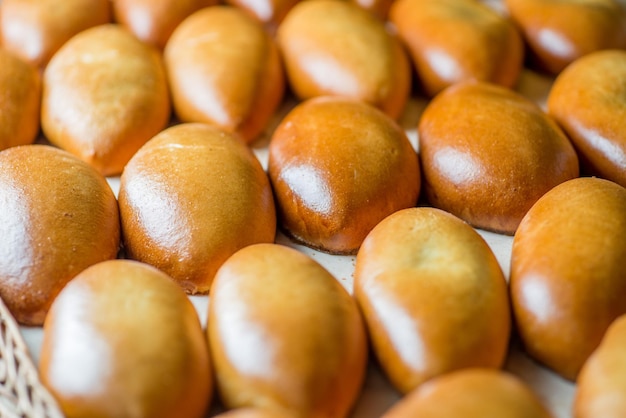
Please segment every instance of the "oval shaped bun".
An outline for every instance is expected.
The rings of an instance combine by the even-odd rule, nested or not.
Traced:
[[[45,135],[50,142],[76,155],[93,166],[105,175],[119,174],[132,155],[147,141],[166,126],[170,118],[170,106],[167,82],[159,53],[137,39],[121,26],[112,24],[99,26],[81,32],[66,43],[55,55],[45,70],[43,79],[42,126]]]
[[[390,213],[416,205],[420,189],[420,175],[417,155],[404,132],[391,118],[376,108],[363,102],[337,97],[319,97],[301,103],[284,118],[274,133],[269,146],[268,172],[274,188],[281,224],[286,233],[304,244],[327,252],[340,254],[355,253],[370,230]]]
[[[183,291],[165,274],[150,266],[129,260],[111,260],[93,266],[82,272],[58,295],[45,322],[40,364],[40,373],[43,384],[51,390],[68,418],[81,417],[200,418],[204,416],[212,394],[212,382],[208,351],[197,313]]]
[[[356,400],[364,378],[367,364],[367,342],[365,330],[356,303],[338,281],[316,261],[294,249],[276,244],[257,244],[242,249],[227,260],[217,273],[209,307],[207,333],[218,386],[222,399],[228,408],[250,407],[273,408],[290,412],[292,417],[345,418]]]
[[[510,308],[506,281],[494,255],[480,235],[463,221],[439,209],[422,207],[401,210],[384,219],[369,233],[357,255],[354,276],[354,293],[365,319],[374,351],[382,368],[395,387],[403,393],[409,392],[431,378],[459,369],[471,367],[501,368],[507,355],[511,325]]]
[[[608,326],[619,316],[626,312],[626,276],[624,269],[626,255],[626,189],[612,182],[597,178],[579,178],[561,184],[547,193],[535,204],[524,218],[514,237],[511,260],[510,290],[518,333],[526,350],[532,357],[568,379],[574,380],[585,361],[600,342]]]
[[[177,27],[167,44],[164,54],[176,114],[181,121],[209,123],[229,132],[238,134],[247,142],[253,142],[265,128],[283,98],[285,84],[281,61],[273,38],[266,32],[261,24],[238,9],[228,6],[215,6],[198,11],[187,18]]]
[[[0,200],[2,208],[0,214],[0,295],[19,323],[30,325],[41,325],[52,302],[60,290],[76,275],[91,265],[117,256],[120,240],[120,227],[117,202],[111,189],[104,178],[93,168],[65,151],[43,145],[27,145],[11,148],[0,152]]]
[[[167,129],[148,142],[129,162],[121,177],[119,201],[125,249],[129,257],[156,266],[171,276],[189,293],[208,293],[216,270],[231,255],[242,247],[259,242],[274,242],[276,230],[276,218],[273,198],[269,181],[259,162],[247,146],[234,136],[209,125],[199,124],[180,124]]]
[[[55,53],[71,38],[78,33],[91,27],[105,24],[111,21],[111,6],[109,0],[32,0],[28,1],[20,0],[3,0],[0,4],[0,36],[3,47],[9,50],[27,62],[36,67],[44,68]]]

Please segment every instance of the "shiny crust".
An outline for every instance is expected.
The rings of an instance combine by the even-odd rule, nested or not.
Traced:
[[[509,13],[520,29],[531,52],[533,63],[541,69],[556,75],[572,62],[585,55],[598,50],[614,48],[626,48],[626,10],[617,0],[591,0],[579,1],[547,0],[504,0]]]
[[[115,20],[128,28],[137,38],[162,50],[165,46],[174,29],[188,16],[200,9],[217,4],[217,0],[112,0],[113,9]]]
[[[282,100],[285,84],[282,66],[276,45],[260,24],[236,8],[227,6],[214,6],[195,13],[179,25],[168,42],[164,54],[176,115],[184,122],[199,122],[208,123],[240,136],[245,142],[252,142],[263,131]]]
[[[148,142],[129,162],[121,177],[119,200],[125,248],[129,257],[156,266],[171,276],[189,293],[208,293],[216,270],[232,254],[244,246],[260,242],[274,242],[276,227],[275,207],[269,181],[259,162],[248,148],[234,136],[209,125],[199,124],[182,124],[167,129]]]
[[[618,183],[626,188],[626,128],[624,122],[626,118],[626,51],[611,50],[593,53],[581,58],[571,65],[558,76],[551,89],[548,99],[548,111],[568,134],[579,154],[585,170]]]
[[[623,271],[626,253],[626,189],[610,181],[594,178],[579,178],[559,185],[539,200],[526,215],[515,236],[512,251],[510,285],[511,295],[518,331],[527,352],[534,358],[570,380],[574,380],[585,360],[597,346],[610,323],[621,314],[626,313],[626,276]]]
[[[149,266],[128,260],[113,260],[98,264],[84,271],[65,287],[53,305],[44,326],[44,335],[41,352],[40,371],[42,381],[56,397],[67,417],[115,418],[120,417],[182,417],[199,418],[204,417],[213,389],[207,345],[194,307],[177,285],[165,274]]]
[[[278,29],[277,40],[284,60],[290,86],[301,100],[325,95],[338,96],[365,101],[379,108],[394,119],[398,119],[404,108],[410,92],[410,66],[404,50],[397,39],[388,33],[382,21],[355,4],[333,0],[303,1],[292,8]]]
[[[18,321],[28,325],[41,325],[52,302],[60,290],[77,274],[92,264],[117,257],[120,239],[120,229],[117,201],[106,180],[91,167],[64,151],[44,145],[26,145],[5,150],[0,153],[0,199],[4,208],[0,213],[0,269],[0,295]]]
[[[170,105],[166,78],[160,56],[156,50],[142,43],[121,26],[110,24],[89,29],[74,37],[57,52],[44,72],[42,108],[42,129],[50,142],[78,156],[106,175],[119,174],[132,155],[149,139],[168,124],[170,116]]]
[[[474,80],[490,82],[507,87],[514,87],[522,70],[524,51],[523,41],[517,29],[509,19],[500,15],[489,7],[474,0],[399,0],[394,2],[390,12],[390,20],[397,29],[401,40],[405,43],[411,56],[423,89],[430,96],[434,96],[448,86],[463,81]]]
[[[355,302],[337,280],[320,265],[309,257],[293,249],[275,244],[258,244],[242,249],[231,257],[220,269],[215,279],[208,316],[208,338],[219,391],[227,408],[248,407],[269,407],[287,410],[297,417],[320,417],[335,418],[346,417],[360,392],[367,364],[367,340],[363,324]]]
[[[380,221],[393,212],[416,205],[420,187],[420,176],[417,156],[405,134],[393,120],[377,109],[363,102],[333,97],[321,97],[301,103],[286,116],[275,131],[270,143],[268,170],[276,198],[280,222],[286,233],[309,246],[331,253],[355,253],[368,232]]]
[[[357,256],[354,277],[354,294],[367,323],[371,342],[381,367],[396,388],[404,393],[408,393],[429,379],[458,369],[470,367],[501,368],[506,357],[511,326],[507,285],[503,274],[493,253],[485,242],[469,225],[452,215],[437,209],[421,207],[398,211],[379,223],[366,238]]]
[[[524,382],[514,375],[503,371],[483,369],[469,369],[448,374],[432,380],[411,393],[385,414],[382,418],[404,418],[409,417],[432,418],[473,418],[496,417],[519,418],[552,418],[551,414],[538,398]]]
[[[32,65],[43,68],[60,47],[72,37],[85,29],[111,22],[110,0],[3,0],[0,5],[0,44]]]
[[[0,48],[0,151],[13,146],[30,144],[34,142],[39,132],[39,126],[41,95],[41,78],[37,70],[12,53]]]
[[[558,126],[535,104],[515,92],[492,84],[479,82],[464,82],[448,88],[430,102],[422,116],[418,127],[421,159],[426,195],[432,205],[453,213],[475,227],[512,235],[522,218],[538,198],[555,186],[579,175],[578,158],[568,139]]]

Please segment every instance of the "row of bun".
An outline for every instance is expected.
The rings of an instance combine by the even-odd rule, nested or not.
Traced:
[[[110,1],[24,2],[4,0],[0,4],[0,146],[0,236],[0,295],[21,325],[44,325],[41,374],[68,416],[203,416],[216,388],[231,416],[348,416],[362,387],[369,347],[392,385],[408,398],[387,416],[459,416],[458,406],[486,414],[485,393],[493,393],[493,416],[517,412],[524,416],[551,416],[539,398],[514,377],[500,371],[513,333],[517,333],[529,355],[570,381],[581,377],[576,413],[580,416],[621,416],[626,407],[609,399],[620,387],[619,367],[612,373],[599,370],[603,361],[620,361],[620,337],[607,335],[607,345],[589,367],[585,365],[615,319],[626,312],[624,272],[626,220],[626,15],[622,4],[609,0],[586,3],[520,0],[497,3],[497,11],[476,0],[400,0],[366,5],[336,0],[219,5],[200,1]],[[353,296],[312,260],[275,243],[278,228],[296,242],[327,253],[356,255]],[[543,108],[514,90],[526,65],[555,80]],[[514,236],[509,284],[489,248],[472,227]],[[417,151],[398,122],[412,94],[429,101],[419,118]],[[210,294],[208,329],[202,331],[184,294]],[[261,136],[268,138],[266,170],[250,149]],[[272,127],[269,121],[292,98],[297,103]],[[117,196],[104,177],[120,175]]]

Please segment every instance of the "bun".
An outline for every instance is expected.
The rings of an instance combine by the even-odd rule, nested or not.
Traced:
[[[242,247],[259,242],[274,242],[276,230],[276,218],[273,197],[268,179],[259,162],[248,148],[234,136],[209,125],[199,124],[180,124],[167,129],[152,139],[134,155],[121,176],[119,201],[125,249],[129,257],[155,266],[167,273],[189,293],[208,293],[217,268],[231,255]]]
[[[392,119],[374,107],[363,102],[335,97],[320,97],[301,103],[286,116],[275,131],[269,146],[268,172],[273,186],[282,227],[286,233],[304,244],[330,253],[343,254],[355,253],[370,230],[390,213],[416,205],[420,187],[420,176],[417,156],[405,134]]]
[[[76,275],[91,265],[117,256],[120,240],[120,228],[117,202],[111,189],[104,178],[90,166],[64,151],[44,145],[24,145],[0,151],[0,200],[3,204],[3,209],[0,213],[0,258],[0,296],[19,323],[27,325],[41,325],[52,302],[60,290]]]
[[[57,52],[45,70],[43,80],[42,127],[45,135],[50,142],[83,159],[105,175],[119,174],[132,155],[149,139],[165,127],[170,120],[170,106],[167,83],[163,66],[158,52],[141,42],[120,26],[111,24],[95,27],[82,32],[71,39]]]

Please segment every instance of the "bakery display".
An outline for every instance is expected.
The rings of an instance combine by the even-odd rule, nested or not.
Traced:
[[[416,205],[420,189],[420,176],[417,156],[404,132],[391,118],[367,103],[338,97],[319,97],[303,102],[286,115],[274,132],[269,145],[268,171],[276,199],[280,224],[285,232],[299,242],[320,250],[337,254],[355,253],[370,230],[390,213]]]
[[[260,0],[251,8],[242,0],[206,7],[211,0],[111,0],[108,21],[67,36],[49,64],[32,63],[21,72],[42,75],[43,94],[17,76],[9,63],[0,67],[7,75],[0,94],[0,131],[13,146],[22,132],[34,133],[34,141],[56,151],[71,144],[92,166],[73,158],[111,186],[105,197],[67,180],[74,171],[46,156],[1,178],[6,194],[0,201],[7,230],[1,265],[34,270],[59,257],[62,271],[77,268],[63,281],[68,287],[87,265],[76,266],[87,252],[103,258],[136,259],[157,268],[187,294],[204,329],[214,298],[209,294],[215,272],[239,254],[257,246],[286,246],[324,266],[323,284],[332,279],[349,295],[361,294],[361,305],[383,306],[384,327],[362,308],[353,319],[369,327],[361,337],[372,355],[356,373],[331,364],[333,355],[312,354],[307,344],[344,323],[331,306],[333,298],[313,297],[317,278],[297,288],[287,283],[306,268],[287,274],[283,269],[292,255],[261,251],[266,263],[242,263],[250,288],[267,285],[272,270],[277,284],[262,290],[237,289],[219,311],[228,318],[236,305],[241,316],[262,306],[276,318],[265,329],[270,341],[287,341],[308,372],[289,377],[279,391],[271,391],[250,376],[247,362],[223,382],[248,382],[260,396],[237,390],[223,396],[219,386],[209,410],[200,416],[300,416],[314,403],[324,417],[379,418],[431,382],[489,359],[479,367],[506,370],[531,387],[556,418],[570,418],[576,385],[549,368],[515,332],[509,332],[512,291],[496,304],[480,298],[510,275],[513,238],[517,225],[538,199],[579,175],[595,175],[619,182],[606,168],[620,172],[620,140],[592,124],[585,129],[596,150],[587,156],[572,130],[549,103],[565,100],[567,115],[598,117],[601,126],[621,131],[619,47],[605,53],[611,59],[586,67],[585,76],[560,88],[550,72],[539,72],[531,46],[525,45],[523,68],[519,38],[509,21],[514,15],[503,0],[486,0],[396,1],[393,6],[385,0]],[[37,418],[61,418],[42,409],[39,394],[46,390],[28,364],[28,353],[15,336],[21,331],[27,341],[35,364],[40,363],[42,327],[18,324],[6,309],[0,311],[0,416],[31,416],[25,406],[31,404]],[[451,72],[454,53],[507,81],[463,81],[431,96],[426,89],[426,77],[410,65],[410,45],[401,32],[420,32],[444,77]],[[244,321],[228,319],[225,336],[201,338],[224,349],[222,368],[238,363],[241,352],[263,359],[273,354],[266,341],[245,343],[263,319],[255,313]],[[592,311],[578,325],[607,325],[603,315],[615,306],[607,294],[621,295],[617,281],[585,288]],[[603,241],[595,235],[615,223],[599,216],[583,245],[585,257],[605,260],[622,246],[611,234]],[[119,329],[109,311],[137,308],[137,317],[155,314],[144,299],[152,286],[142,283],[118,305],[100,313],[101,323]],[[557,288],[550,303],[541,305],[541,291],[525,298],[544,308],[534,312],[556,323],[552,314],[567,303],[586,307],[584,300]],[[50,289],[55,273],[13,293],[19,302],[43,295],[51,302],[63,285]],[[392,357],[403,357],[391,367],[420,363],[432,373],[409,385],[410,377],[388,372]],[[142,378],[145,362],[131,350],[117,350],[144,385],[168,379]],[[310,391],[294,381],[340,369],[338,380],[318,380]],[[374,245],[361,243],[389,219],[402,219]],[[61,18],[72,32],[74,17],[63,6],[71,0],[46,12],[50,21]],[[285,364],[254,360],[271,378],[291,372]],[[174,415],[186,414],[185,406],[206,404],[207,396],[193,390]],[[111,214],[118,226],[113,250],[99,238],[113,231],[103,217]],[[573,226],[561,217],[550,233],[567,237]],[[543,416],[529,396],[519,395],[527,407],[513,410]],[[12,27],[1,8],[12,0],[0,0],[0,43],[4,41],[3,29]],[[30,216],[14,209],[23,196],[33,197]],[[422,217],[411,226],[406,213],[432,214],[438,220],[429,225]],[[590,41],[612,26],[608,20],[602,29],[578,28]],[[29,222],[54,218],[31,239]],[[272,331],[304,313],[299,326],[277,334]],[[565,212],[607,203],[592,196]],[[26,103],[39,96],[45,103],[34,118]],[[411,268],[429,261],[430,269],[413,282]],[[455,208],[434,203],[449,192],[458,200]],[[86,228],[75,211],[85,211],[99,226]],[[229,330],[246,325],[237,341],[225,345]],[[95,2],[72,9],[72,13],[99,13]],[[587,346],[559,342],[567,356]],[[405,283],[400,287],[374,292],[384,274],[384,283]],[[249,396],[269,404],[226,404]],[[24,0],[22,6],[45,8],[47,1]],[[178,346],[170,341],[153,349],[167,353]],[[450,183],[434,182],[432,174],[446,172]],[[190,368],[205,370],[201,359],[188,358]],[[397,343],[381,348],[385,329]],[[344,339],[320,342],[334,352]],[[439,125],[436,137],[421,129],[432,123]],[[132,379],[120,378],[116,386],[125,392]],[[170,394],[151,398],[147,403],[168,402]],[[543,238],[526,242],[526,246],[543,248]],[[101,344],[111,344],[112,330],[102,334]],[[596,54],[582,57],[568,67],[574,69]],[[410,26],[416,11],[429,17]],[[112,212],[92,206],[103,198]],[[143,322],[151,332],[168,325]],[[554,327],[557,339],[571,324]],[[561,1],[562,7],[596,3]],[[418,231],[423,243],[405,241]],[[410,297],[421,298],[419,304],[400,304]],[[454,91],[466,91],[451,102],[448,93]],[[12,278],[0,292],[16,289]],[[95,363],[84,361],[85,378]],[[33,27],[21,39],[39,36]],[[185,112],[199,120],[192,124],[183,118]],[[96,376],[103,389],[115,386]],[[462,384],[457,399],[471,392]],[[492,347],[479,347],[471,341],[487,341]],[[10,94],[29,96],[22,104]],[[534,248],[536,260],[549,258]],[[43,320],[46,304],[34,317]],[[603,250],[605,242],[614,242],[611,251]],[[72,140],[56,143],[56,134]],[[574,271],[579,259],[568,259]],[[172,408],[156,406],[165,415]],[[572,13],[569,24],[580,24]]]
[[[611,180],[626,187],[626,100],[626,50],[607,50],[589,54],[568,66],[556,79],[550,91],[547,102],[548,112],[560,125],[570,138],[578,153],[585,172]]]
[[[528,212],[515,235],[512,249],[510,287],[513,310],[518,332],[527,352],[534,358],[568,379],[575,380],[584,362],[600,342],[608,326],[620,315],[626,313],[626,276],[623,271],[626,258],[626,189],[610,181],[594,178],[579,178],[561,184],[544,195]]]
[[[119,201],[124,247],[128,257],[153,265],[170,275],[188,294],[208,293],[214,276],[219,267],[228,257],[241,248],[254,243],[275,241],[276,219],[274,203],[268,179],[259,162],[250,150],[235,136],[210,125],[200,124],[180,124],[161,132],[137,152],[126,166],[121,177]]]
[[[418,126],[421,164],[423,170],[425,194],[432,205],[453,213],[475,227],[506,234],[513,234],[522,218],[534,203],[545,193],[555,186],[579,175],[578,158],[570,142],[558,126],[534,103],[517,93],[490,83],[470,81],[459,83],[446,89],[429,103],[421,118]]]
[[[430,379],[460,369],[474,367],[500,368],[503,364],[508,350],[511,324],[507,286],[504,276],[493,253],[478,233],[463,221],[439,209],[420,207],[398,211],[383,220],[367,236],[357,255],[354,276],[354,294],[366,322],[372,346],[381,367],[395,387],[403,393],[408,393]]]
[[[211,294],[208,316],[207,334],[219,392],[222,400],[228,408],[253,407],[273,408],[286,411],[293,417],[346,417],[356,400],[364,379],[367,361],[367,340],[363,323],[356,304],[349,294],[332,275],[313,259],[291,248],[276,244],[257,244],[241,249],[226,261],[217,272]]]
[[[161,58],[156,50],[141,42],[121,26],[112,24],[98,26],[84,31],[70,39],[52,58],[43,75],[43,90],[41,120],[43,132],[50,142],[80,157],[105,175],[118,175],[131,157],[145,142],[165,127],[170,120],[170,106],[167,83]]]
[[[513,23],[506,17],[484,4],[473,0],[398,0],[393,3],[389,15],[389,20],[397,29],[400,38],[406,46],[410,54],[417,73],[419,84],[427,95],[434,96],[450,85],[469,80],[490,82],[511,88],[515,87],[522,69],[524,54],[524,47],[521,35]]]
[[[39,132],[39,123],[41,99],[41,78],[36,68],[29,65],[20,58],[7,50],[0,47],[0,150],[15,146],[30,144],[34,142]]]
[[[542,403],[539,398],[525,383],[515,376],[509,373],[495,370],[475,368],[456,372],[434,379],[415,390],[385,414],[382,418],[404,418],[409,417],[432,418],[453,418],[457,417],[474,418],[549,418],[553,416]]]
[[[60,2],[56,0],[1,0],[0,5],[0,45],[36,67],[44,68],[57,50],[66,42],[76,34],[91,27],[108,23],[112,20],[110,0],[64,0]]]
[[[624,377],[624,370],[626,366],[626,316],[620,316],[608,328],[599,345],[584,364],[578,377],[573,411],[576,418],[590,418],[594,417],[617,418],[626,415],[626,381]]]
[[[398,40],[387,31],[383,22],[354,3],[331,0],[300,1],[292,8],[278,28],[277,41],[281,51],[290,88],[300,100],[329,95],[361,100],[376,106],[395,119],[401,115],[410,92],[411,77],[408,59]]]
[[[620,0],[504,0],[508,12],[520,29],[528,46],[531,63],[547,73],[557,74],[575,60],[595,51],[616,48],[626,48],[626,4]]]
[[[83,271],[65,287],[54,302],[45,323],[41,353],[40,372],[42,381],[56,397],[66,417],[136,417],[140,418],[167,417],[202,418],[211,400],[213,385],[208,351],[201,326],[193,306],[184,293],[167,275],[152,267],[130,260],[112,260],[97,264]]]
[[[90,166],[67,152],[46,145],[24,145],[0,151],[0,237],[0,296],[19,323],[27,325],[41,325],[52,302],[61,289],[77,274],[91,265],[117,256],[120,242],[120,229],[117,203],[114,194],[102,175]]]
[[[217,4],[217,0],[112,0],[113,15],[116,21],[129,29],[139,39],[162,50],[165,46],[174,29],[187,17],[200,9]]]
[[[284,75],[277,49],[271,36],[265,32],[262,25],[237,8],[226,6],[218,6],[203,9],[191,15],[178,26],[167,43],[164,54],[175,112],[181,121],[209,123],[229,132],[238,134],[247,142],[252,142],[265,128],[283,98],[284,84]]]

